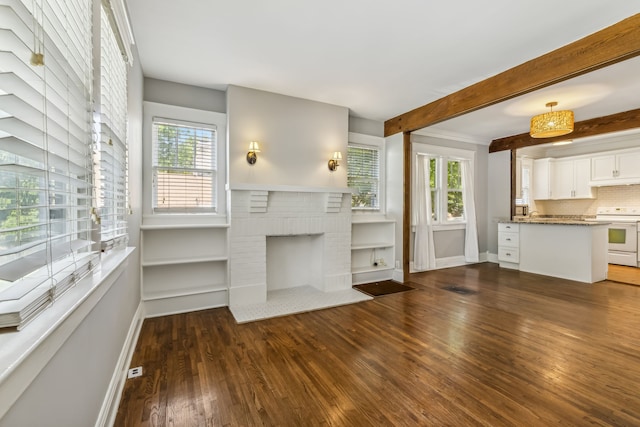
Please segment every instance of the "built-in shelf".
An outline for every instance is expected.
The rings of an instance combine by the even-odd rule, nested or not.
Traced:
[[[207,293],[225,291],[227,290],[226,284],[221,284],[212,284],[204,287],[191,289],[187,289],[176,291],[155,292],[151,292],[143,296],[142,300],[149,301],[172,298],[192,295],[207,294]]]
[[[368,249],[385,248],[394,247],[394,243],[388,242],[371,242],[373,243],[369,243],[357,245],[352,245],[351,248],[353,250],[363,250]]]
[[[142,266],[141,271],[141,293],[148,315],[153,316],[191,311],[228,304],[228,246],[227,237],[229,224],[205,224],[201,223],[189,224],[166,224],[148,224],[141,227]]]
[[[195,263],[214,262],[218,262],[227,261],[229,257],[223,256],[204,256],[202,257],[198,257],[178,259],[177,258],[169,259],[159,259],[143,261],[142,264],[143,267],[159,266],[164,265],[171,265],[186,264]]]
[[[372,272],[388,271],[393,270],[393,267],[388,265],[384,265],[386,266],[372,266],[362,267],[352,268],[352,273],[355,274],[365,273]]]
[[[392,279],[395,260],[395,220],[385,218],[379,216],[371,217],[364,215],[360,217],[352,217],[351,261],[352,283],[357,284],[375,281]]]

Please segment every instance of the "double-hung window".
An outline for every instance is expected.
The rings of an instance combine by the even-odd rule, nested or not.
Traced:
[[[464,190],[462,171],[462,160],[469,160],[472,169],[474,153],[470,151],[437,146],[433,146],[416,143],[413,152],[429,158],[429,189],[431,200],[431,219],[433,225],[442,226],[451,226],[465,223],[466,219],[464,215]]]
[[[216,157],[218,136],[216,126],[154,117],[152,125],[153,191],[153,211],[160,213],[215,213],[217,206],[217,161]]]
[[[383,209],[381,202],[383,199],[383,184],[381,179],[383,170],[381,161],[384,145],[383,139],[357,134],[350,133],[347,153],[347,182],[348,186],[352,191],[352,201],[351,205],[353,210],[365,210],[378,211]]]
[[[105,9],[101,7],[101,18],[100,117],[100,132],[96,156],[99,169],[96,174],[96,189],[100,220],[101,244],[102,250],[107,250],[127,243],[128,184],[127,107],[127,64],[118,45],[117,39]]]
[[[67,289],[90,268],[95,258],[91,252],[92,144],[91,118],[92,68],[92,51],[91,2],[56,0],[0,0],[0,111],[0,327],[21,326]]]

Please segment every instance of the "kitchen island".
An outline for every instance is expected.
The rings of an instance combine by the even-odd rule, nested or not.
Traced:
[[[608,230],[605,222],[553,219],[528,219],[516,221],[501,221],[499,225],[499,260],[501,266],[527,272],[545,275],[588,283],[593,283],[606,279],[608,266],[607,255]]]

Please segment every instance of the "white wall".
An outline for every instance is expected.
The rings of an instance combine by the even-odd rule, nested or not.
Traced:
[[[144,100],[159,103],[222,113],[226,113],[226,93],[221,91],[172,82],[145,77],[144,80]]]
[[[488,156],[487,168],[488,174],[488,188],[491,188],[486,198],[488,203],[487,222],[487,249],[489,253],[497,256],[498,244],[498,221],[502,219],[510,219],[511,168],[510,164],[511,158],[511,151],[500,151],[502,152],[490,153]]]
[[[227,94],[229,173],[229,182],[232,188],[239,184],[304,186],[309,187],[346,187],[346,167],[340,167],[334,172],[329,171],[327,163],[334,151],[341,151],[345,159],[348,139],[348,109],[343,107],[246,88],[230,85]],[[259,142],[261,151],[255,164],[250,166],[246,160],[249,142],[254,140]]]

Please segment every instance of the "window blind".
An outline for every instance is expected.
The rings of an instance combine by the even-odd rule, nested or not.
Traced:
[[[128,180],[127,171],[127,156],[128,152],[127,139],[127,66],[120,49],[116,37],[105,9],[101,7],[101,34],[100,103],[100,134],[98,143],[99,169],[96,180],[98,205],[100,214],[101,240],[102,250],[107,250],[127,243]]]
[[[92,79],[91,3],[85,0],[0,0],[0,326],[21,326],[89,269],[94,259],[90,252],[92,179],[90,106]]]
[[[352,194],[352,208],[365,209],[379,209],[379,180],[380,168],[379,149],[374,147],[362,147],[349,145],[347,153],[347,180],[348,186],[354,190]]]
[[[154,193],[153,199],[155,212],[216,212],[216,185],[217,181],[216,170],[216,159],[217,131],[214,125],[197,124],[157,118],[153,119],[153,171]]]

